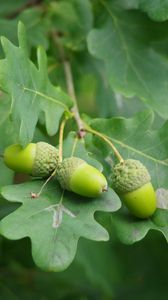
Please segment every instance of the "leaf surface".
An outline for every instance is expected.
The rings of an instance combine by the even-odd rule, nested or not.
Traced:
[[[167,0],[139,0],[139,8],[146,12],[151,18],[157,21],[164,21],[168,19],[168,4]]]
[[[144,238],[149,231],[152,230],[156,230],[161,232],[164,236],[167,242],[168,242],[168,210],[158,208],[154,215],[150,218],[145,220],[141,220],[133,217],[123,210],[120,210],[120,212],[113,214],[111,218],[112,222],[112,225],[115,229],[116,233],[118,237],[123,243],[128,244],[132,244]]]
[[[64,192],[60,187],[58,183],[54,180],[48,184],[46,188],[39,198],[33,200],[30,196],[32,191],[37,193],[42,185],[43,181],[34,181],[12,186],[3,187],[1,193],[4,198],[11,202],[17,202],[22,204],[19,208],[3,219],[0,224],[0,230],[1,234],[10,239],[19,239],[25,237],[30,237],[32,244],[32,254],[35,261],[38,266],[46,270],[59,271],[66,269],[74,258],[77,248],[77,244],[80,237],[82,237],[97,241],[105,241],[109,239],[108,232],[94,218],[95,211],[113,212],[120,208],[120,200],[113,190],[109,188],[108,192],[103,193],[101,197],[93,199],[85,198],[70,192]],[[84,155],[84,147],[78,144],[74,137],[74,145],[72,145],[72,133],[63,146],[69,147],[69,153],[73,153],[77,158],[81,154],[89,159],[86,149]]]
[[[137,114],[135,117],[128,119],[122,118],[100,119],[95,119],[90,122],[93,128],[103,133],[112,141],[119,151],[124,159],[130,158],[139,160],[146,166],[150,173],[152,182],[155,188],[156,189],[160,190],[168,188],[168,183],[167,179],[168,175],[168,138],[167,134],[168,130],[168,121],[158,130],[152,130],[152,127],[154,119],[153,113],[148,110]],[[151,228],[153,229],[161,231],[167,239],[168,219],[168,210],[158,208],[152,218],[145,220],[140,220],[136,218],[132,218],[128,213],[128,211],[122,210],[114,214],[116,215],[112,217],[112,223],[114,223],[119,236],[125,243],[132,243],[143,238]],[[103,149],[102,154],[105,160],[109,162],[108,175],[110,182],[110,173],[111,175],[113,165],[116,161],[109,146],[106,147],[99,138],[95,137],[94,142],[98,149]],[[162,194],[162,203],[168,201],[167,200],[167,193]],[[160,207],[159,200],[158,198],[158,207]],[[165,196],[165,201],[163,199]]]
[[[120,5],[124,6],[123,7],[123,8],[130,9],[138,9],[138,8],[147,13],[150,18],[156,21],[164,21],[168,19],[168,4],[167,0],[126,0],[128,1],[119,0]]]
[[[137,11],[130,11],[117,8],[112,1],[107,1],[101,0],[100,2],[101,8],[104,13],[103,21],[99,24],[99,28],[93,29],[88,36],[88,47],[91,54],[105,62],[107,77],[113,90],[121,93],[128,97],[137,96],[160,115],[162,117],[167,119],[168,115],[167,105],[168,83],[168,64],[166,51],[167,47],[167,38],[168,36],[167,23],[161,25],[150,20],[143,14]]]
[[[2,93],[1,92],[0,99],[0,187],[4,185],[11,184],[13,180],[14,175],[13,171],[6,167],[3,161],[3,154],[5,147],[9,145],[10,144],[14,143],[15,137],[15,132],[14,130],[12,121],[10,119],[10,101],[9,97],[8,97]]]
[[[94,220],[94,214],[96,210],[109,211],[113,211],[119,208],[120,203],[116,194],[111,190],[100,199],[88,200],[74,194],[67,193],[63,194],[63,192],[55,182],[49,184],[45,192],[37,199],[30,199],[30,191],[37,192],[40,188],[42,182],[33,182],[31,183],[23,184],[5,187],[2,190],[2,196],[4,197],[9,201],[24,203],[21,207],[2,220],[1,223],[0,230],[3,235],[10,239],[19,239],[28,236],[32,242],[32,251],[34,259],[38,266],[47,270],[58,271],[65,270],[72,261],[75,255],[79,237],[83,237],[94,240],[108,240],[108,234],[106,230]]]
[[[49,43],[48,45],[47,35],[49,27],[48,24],[48,19],[43,16],[42,10],[41,10],[37,8],[30,8],[20,13],[18,17],[13,19],[0,18],[0,36],[4,36],[9,39],[12,43],[17,44],[18,41],[17,36],[17,30],[18,22],[20,21],[24,23],[26,30],[27,39],[28,43],[28,48],[37,47],[40,45],[44,47],[46,49],[48,49]]]
[[[52,2],[51,5],[52,17],[52,21],[54,29],[63,33],[62,41],[65,47],[69,48],[73,51],[80,51],[85,49],[86,45],[86,37],[88,33],[92,28],[93,18],[92,13],[92,9],[90,1],[86,0],[85,1],[81,0],[75,0],[67,1],[69,0],[64,0],[57,3]]]
[[[27,53],[27,49],[25,41],[25,34],[23,25],[20,22],[18,27],[19,47],[14,46],[10,41],[5,38],[1,39],[4,52],[5,52],[5,59],[0,60],[0,87],[11,96],[12,100],[11,109],[11,113],[16,131],[18,136],[18,141],[23,145],[25,145],[32,140],[36,125],[40,114],[43,113],[45,117],[46,128],[49,135],[54,135],[58,129],[60,119],[65,111],[69,112],[69,108],[72,104],[70,98],[58,87],[52,85],[48,78],[46,55],[44,51],[40,46],[38,49],[37,55],[38,61],[38,69],[29,59]]]

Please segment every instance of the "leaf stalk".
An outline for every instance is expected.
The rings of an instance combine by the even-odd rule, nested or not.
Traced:
[[[121,164],[122,163],[124,162],[124,160],[123,158],[117,149],[114,145],[109,139],[107,136],[101,133],[100,132],[93,129],[85,123],[85,131],[93,134],[97,136],[107,143],[112,149],[115,155]]]

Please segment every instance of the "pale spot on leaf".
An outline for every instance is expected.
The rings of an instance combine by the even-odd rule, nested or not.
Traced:
[[[55,204],[57,205],[53,205],[45,209],[46,211],[53,212],[53,221],[52,226],[53,228],[57,228],[61,225],[63,217],[63,213],[64,213],[73,218],[74,218],[77,216],[74,214],[68,209],[61,204]]]
[[[167,190],[163,188],[160,188],[156,190],[157,202],[157,207],[163,209],[168,209],[168,190]]]

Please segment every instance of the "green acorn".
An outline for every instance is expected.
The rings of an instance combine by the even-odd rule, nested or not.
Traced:
[[[153,187],[151,183],[151,178],[149,173],[145,166],[138,160],[129,159],[114,166],[112,176],[112,186],[113,188],[123,201],[132,214],[137,217],[142,218],[147,218],[151,216],[155,212],[156,208],[156,195]]]
[[[58,150],[56,148],[49,144],[44,142],[40,142],[36,143],[32,143],[28,144],[25,148],[22,148],[22,146],[18,144],[15,144],[11,145],[5,149],[4,154],[4,161],[5,163],[8,167],[16,172],[21,172],[27,174],[29,174],[36,177],[46,177],[50,175],[56,168],[58,164],[59,160]]]
[[[68,158],[64,159],[59,168],[57,174],[57,178],[59,182],[63,189],[65,189],[69,191],[72,191],[82,196],[94,198],[100,196],[103,191],[107,191],[107,183],[106,179],[102,173],[94,167],[90,165],[83,160],[79,158],[75,157],[70,157],[72,158]]]

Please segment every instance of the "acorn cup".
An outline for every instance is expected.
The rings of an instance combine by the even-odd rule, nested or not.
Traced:
[[[85,161],[79,158],[75,157],[70,157],[72,158],[67,158],[63,160],[63,161],[60,165],[57,172],[57,178],[62,188],[80,195],[86,197],[94,198],[98,197],[103,193],[101,192],[107,191],[107,182],[105,177],[99,170],[85,162]]]
[[[4,154],[4,161],[7,167],[8,167],[16,172],[24,173],[27,174],[31,175],[35,177],[47,177],[51,175],[51,174],[56,168],[59,162],[59,158],[58,149],[47,143],[43,142],[40,142],[36,143],[32,143],[28,144],[25,148],[22,148],[22,146],[18,144],[15,144],[11,145],[5,149]]]
[[[114,167],[111,179],[112,179],[112,187],[116,192],[132,214],[133,215],[140,218],[147,218],[151,216],[155,212],[156,208],[156,195],[153,187],[151,183],[151,178],[149,173],[145,166],[138,160],[129,159],[114,166]]]

